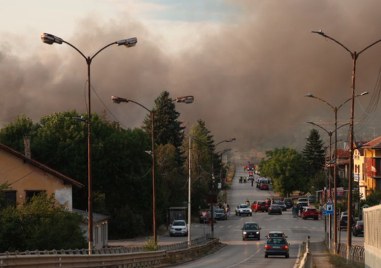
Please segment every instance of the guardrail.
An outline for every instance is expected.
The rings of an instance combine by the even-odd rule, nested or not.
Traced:
[[[311,267],[311,255],[309,247],[310,245],[310,238],[308,235],[306,242],[303,242],[300,252],[302,253],[302,258],[301,256],[300,261],[299,264],[298,262],[296,267],[303,268],[307,267]]]
[[[205,236],[191,241],[191,247],[188,247],[187,243],[179,243],[171,245],[160,246],[157,251],[149,251],[144,247],[116,247],[106,248],[99,250],[93,250],[91,255],[88,254],[88,250],[84,249],[76,250],[55,250],[15,252],[6,252],[0,254],[0,267],[37,267],[41,268],[50,267],[140,267],[163,267],[169,263],[177,263],[185,256],[188,258],[198,256],[219,244],[218,239],[207,239]],[[184,256],[181,258],[178,256]]]

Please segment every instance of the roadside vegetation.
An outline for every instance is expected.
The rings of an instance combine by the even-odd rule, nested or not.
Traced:
[[[152,232],[152,159],[150,154],[151,146],[151,118],[148,113],[140,128],[123,128],[118,122],[110,120],[104,115],[92,114],[92,170],[93,192],[93,211],[110,216],[109,225],[109,239],[131,238],[142,235],[149,236]],[[87,116],[74,111],[68,111],[48,115],[35,122],[23,115],[0,130],[0,142],[20,152],[24,152],[23,136],[30,136],[32,158],[82,183],[87,186],[87,130],[86,124]],[[158,226],[167,224],[167,209],[172,206],[186,206],[188,187],[188,136],[185,136],[185,127],[178,119],[180,115],[176,110],[175,104],[167,91],[163,91],[156,100],[152,110],[155,114],[154,128],[155,146],[156,207],[157,205],[156,220]],[[225,178],[227,168],[221,162],[221,154],[215,151],[214,140],[204,121],[198,120],[187,131],[195,139],[204,143],[193,142],[191,150],[192,194],[192,213],[196,216],[200,207],[206,206],[208,192]],[[87,187],[83,189],[73,189],[73,208],[87,210]],[[212,166],[215,180],[212,184]],[[8,248],[13,248],[4,244],[2,240],[0,244]]]

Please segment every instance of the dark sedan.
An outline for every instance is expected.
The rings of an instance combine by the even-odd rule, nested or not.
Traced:
[[[357,221],[355,225],[352,228],[352,230],[353,236],[357,236],[362,235],[363,237],[364,233],[364,224],[362,220],[358,220],[360,221]]]
[[[272,204],[268,209],[268,215],[274,214],[278,214],[282,215],[282,207],[278,205],[274,204]]]
[[[245,222],[242,229],[242,239],[245,240],[252,239],[256,239],[260,240],[260,231],[261,229],[257,223],[253,222]]]
[[[268,238],[265,245],[265,258],[268,258],[269,255],[283,255],[287,258],[289,258],[289,244],[285,238]]]

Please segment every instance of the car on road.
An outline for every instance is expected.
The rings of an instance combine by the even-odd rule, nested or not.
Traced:
[[[268,210],[268,206],[266,202],[267,201],[261,200],[257,200],[252,203],[251,208],[253,212],[257,212],[259,211],[264,212]]]
[[[260,240],[260,232],[261,228],[259,227],[258,223],[252,222],[245,222],[242,228],[242,240],[256,239]]]
[[[364,234],[364,222],[362,220],[358,220],[354,226],[352,228],[352,232],[353,236],[365,235]]]
[[[272,203],[280,206],[281,208],[282,206],[282,211],[286,211],[287,209],[287,207],[284,201],[276,199],[275,198],[272,202]]]
[[[316,208],[308,207],[304,207],[302,212],[301,215],[302,219],[305,219],[303,220],[310,218],[316,220],[318,220],[319,216],[319,213]]]
[[[261,190],[269,190],[269,185],[266,183],[260,183],[259,188]]]
[[[284,201],[287,208],[288,209],[293,207],[293,202],[291,198],[285,198]]]
[[[268,256],[273,255],[283,255],[287,258],[289,258],[289,244],[286,238],[268,238],[265,245],[265,258],[268,258]]]
[[[235,214],[238,216],[246,215],[247,216],[252,216],[252,211],[249,205],[247,204],[241,204],[237,206],[235,210]]]
[[[267,239],[272,238],[287,238],[287,237],[284,232],[280,231],[269,231],[268,235],[266,237]]]
[[[343,212],[340,217],[340,230],[346,230],[347,228],[348,218],[348,214],[347,216],[346,212]],[[351,220],[350,226],[353,226],[354,222],[353,216]]]
[[[170,226],[169,231],[169,235],[172,236],[187,236],[188,234],[188,230],[187,225],[185,221],[186,220],[174,220]]]
[[[228,217],[226,212],[225,209],[221,208],[215,208],[214,211],[214,218],[217,220],[227,220]]]
[[[278,214],[282,215],[282,207],[278,205],[274,204],[272,204],[268,209],[268,215],[274,214]]]

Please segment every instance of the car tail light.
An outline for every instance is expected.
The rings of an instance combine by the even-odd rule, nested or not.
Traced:
[[[267,250],[271,249],[271,246],[269,245],[265,245],[265,249]]]
[[[281,248],[287,250],[289,248],[288,245],[285,245]]]

